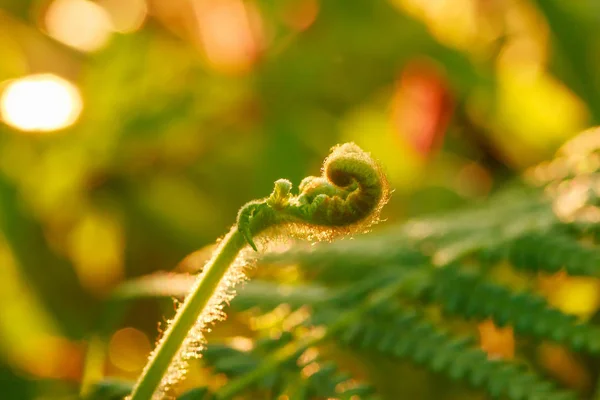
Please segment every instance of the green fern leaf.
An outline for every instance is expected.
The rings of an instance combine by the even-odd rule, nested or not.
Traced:
[[[339,338],[343,343],[354,348],[377,351],[382,354],[399,358],[408,358],[419,364],[457,380],[464,380],[474,387],[483,388],[494,398],[505,396],[511,400],[556,400],[577,399],[575,394],[557,389],[554,385],[522,366],[502,360],[489,360],[486,353],[473,346],[473,339],[457,337],[427,321],[415,311],[387,310],[384,319],[380,311],[367,320],[358,321]]]
[[[454,268],[448,267],[439,271],[431,294],[434,302],[442,304],[445,311],[451,314],[479,320],[491,318],[500,326],[510,324],[519,333],[536,337],[542,339],[548,339],[565,344],[576,350],[582,350],[592,353],[600,353],[600,328],[583,322],[579,322],[575,316],[565,314],[549,305],[542,297],[528,292],[520,292],[516,293],[507,288],[484,280],[479,275],[462,273]]]
[[[600,277],[600,253],[597,249],[585,247],[575,238],[553,231],[548,232],[533,232],[517,238],[508,245],[508,256],[513,265],[519,269],[534,271],[556,272],[564,270],[570,275]]]

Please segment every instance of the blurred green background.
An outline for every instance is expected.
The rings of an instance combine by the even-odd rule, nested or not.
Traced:
[[[593,0],[360,0],[255,0],[0,0],[0,359],[0,391],[2,399],[53,398],[77,394],[90,333],[98,328],[104,298],[122,280],[160,270],[172,270],[186,255],[213,242],[234,223],[237,209],[249,200],[269,194],[274,180],[286,177],[297,185],[304,176],[316,174],[331,145],[353,140],[380,160],[395,192],[383,215],[390,222],[480,202],[525,168],[551,156],[559,145],[581,130],[600,122],[600,2]],[[165,309],[147,301],[128,313],[110,341],[106,375],[133,380],[141,371]],[[599,290],[592,288],[587,308],[594,307]]]

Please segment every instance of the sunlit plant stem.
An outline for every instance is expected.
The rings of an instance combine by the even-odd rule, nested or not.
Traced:
[[[201,313],[205,308],[229,267],[234,261],[238,254],[246,244],[246,240],[238,230],[234,228],[225,237],[219,252],[210,264],[206,266],[205,272],[186,300],[182,305],[164,336],[160,344],[142,375],[131,396],[131,400],[144,400],[152,398],[168,368],[187,335],[198,319]]]
[[[288,233],[314,240],[330,240],[335,237],[363,231],[378,220],[379,214],[389,195],[387,181],[379,167],[368,154],[351,142],[334,148],[324,163],[322,176],[304,178],[299,187],[300,193],[295,196],[291,194],[292,183],[284,179],[276,181],[273,192],[269,197],[246,204],[239,212],[236,224],[222,241],[171,322],[152,355],[132,393],[130,400],[160,399],[169,396],[174,386],[186,373],[188,360],[198,356],[204,345],[203,333],[209,324],[223,317],[221,304],[233,298],[232,288],[245,277],[238,261],[239,254],[246,244],[257,250],[254,237],[274,226],[287,228]]]

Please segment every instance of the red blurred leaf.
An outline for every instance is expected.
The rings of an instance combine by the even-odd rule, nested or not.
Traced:
[[[412,61],[406,66],[401,75],[396,88],[392,105],[392,115],[394,127],[400,135],[404,136],[415,151],[422,155],[427,156],[436,150],[441,145],[454,108],[453,101],[449,88],[443,75],[439,70],[429,63],[421,61]]]

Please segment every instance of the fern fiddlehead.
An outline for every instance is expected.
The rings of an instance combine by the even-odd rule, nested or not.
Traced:
[[[130,400],[162,399],[171,397],[174,385],[186,375],[188,360],[198,357],[204,346],[203,333],[208,325],[224,317],[223,306],[234,297],[233,287],[245,278],[243,268],[245,263],[238,256],[247,244],[258,250],[253,238],[276,226],[287,226],[292,234],[314,240],[329,240],[336,236],[363,231],[378,220],[380,211],[390,195],[387,180],[376,162],[365,152],[352,142],[334,147],[324,163],[322,176],[305,178],[300,185],[300,193],[296,196],[291,194],[292,183],[283,179],[276,181],[273,193],[267,198],[249,203],[240,210],[236,224],[224,238],[198,278],[159,342],[132,393]]]
[[[378,165],[370,156],[354,143],[348,143],[334,147],[323,166],[323,175],[318,177],[311,176],[304,179],[299,186],[300,193],[296,196],[291,195],[292,183],[284,179],[276,181],[273,193],[267,198],[249,203],[241,209],[238,215],[238,229],[253,249],[258,250],[252,237],[273,225],[290,224],[301,228],[309,225],[309,237],[319,239],[328,239],[341,234],[357,232],[377,221],[381,209],[388,199],[389,191],[387,181]]]

